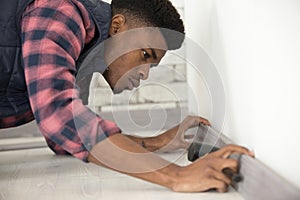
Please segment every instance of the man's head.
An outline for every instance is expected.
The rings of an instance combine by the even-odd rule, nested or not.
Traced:
[[[148,78],[150,67],[157,65],[165,54],[167,50],[172,50],[180,48],[184,39],[184,27],[180,16],[169,0],[112,0],[111,6],[112,8],[112,20],[109,33],[111,37],[110,41],[106,46],[106,57],[108,61],[108,67],[103,75],[116,94],[126,89],[131,89],[139,85],[140,79],[144,80]]]

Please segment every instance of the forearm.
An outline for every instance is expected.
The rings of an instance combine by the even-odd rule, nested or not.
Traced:
[[[108,138],[94,146],[89,155],[88,160],[93,163],[133,176],[172,189],[176,181],[176,177],[178,172],[181,167],[177,165],[173,164],[150,152],[145,149],[138,144],[127,137],[121,134],[117,134]]]
[[[154,152],[154,151],[163,150],[164,147],[170,143],[173,138],[165,137],[164,136],[165,134],[174,135],[169,132],[177,132],[179,127],[180,126],[176,126],[159,135],[151,137],[142,137],[131,135],[126,135],[127,137],[135,142],[141,146],[149,151]]]
[[[162,142],[164,141],[160,140],[159,136],[147,137],[142,137],[130,135],[124,135],[127,137],[131,140],[138,144],[142,147],[151,152],[153,152],[159,149],[160,149],[161,146],[163,146]]]

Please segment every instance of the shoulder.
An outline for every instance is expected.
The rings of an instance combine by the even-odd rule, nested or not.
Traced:
[[[57,13],[62,13],[67,16],[74,17],[74,13],[77,13],[84,16],[87,11],[84,7],[79,1],[75,0],[50,0],[52,1],[46,0],[34,0],[31,4],[27,6],[27,7],[23,13],[23,17],[29,14],[32,15],[40,15],[44,14],[51,13],[54,15]]]
[[[28,6],[23,13],[23,22],[25,22],[27,26],[33,23],[26,23],[29,19],[33,22],[39,23],[38,26],[42,26],[49,28],[49,23],[55,23],[55,25],[62,23],[60,26],[72,26],[69,28],[79,30],[86,36],[85,41],[88,42],[94,35],[95,26],[87,10],[82,3],[77,0],[36,0]],[[41,23],[42,20],[44,22],[43,26]],[[76,30],[73,32],[77,32]]]

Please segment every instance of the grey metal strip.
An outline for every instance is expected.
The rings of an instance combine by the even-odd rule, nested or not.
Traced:
[[[273,171],[258,160],[252,158],[248,156],[242,156],[240,160],[240,173],[243,177],[243,181],[240,182],[234,185],[234,188],[247,200],[281,200],[300,200],[300,190],[290,183],[278,175]]]
[[[247,200],[300,200],[300,189],[295,186],[280,176],[257,159],[247,156],[243,155],[239,157],[240,165],[239,174],[243,177],[243,181],[233,183],[233,187]],[[211,134],[211,137],[217,138],[217,146],[221,147],[227,144],[232,144],[233,142],[227,137],[223,134],[216,136],[216,131],[212,129],[208,129],[208,134]]]

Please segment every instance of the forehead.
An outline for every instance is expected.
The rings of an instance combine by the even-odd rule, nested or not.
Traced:
[[[131,29],[119,34],[118,33],[119,40],[122,44],[126,43],[126,50],[131,50],[145,48],[149,48],[167,50],[167,46],[164,38],[162,34],[158,28],[148,27],[143,28]]]
[[[165,40],[162,34],[159,29],[160,28],[147,27],[146,28],[142,28],[130,29],[120,33],[110,38],[105,42],[108,44],[110,51],[109,57],[108,61],[112,61],[130,52],[140,49],[155,49],[156,51],[160,51],[165,52],[167,49],[167,45]]]
[[[152,48],[167,50],[165,49],[167,48],[165,40],[162,34],[159,30],[159,29],[150,28],[148,29],[142,29],[138,31],[135,31],[132,33],[135,38],[141,41],[146,43],[146,44]]]

